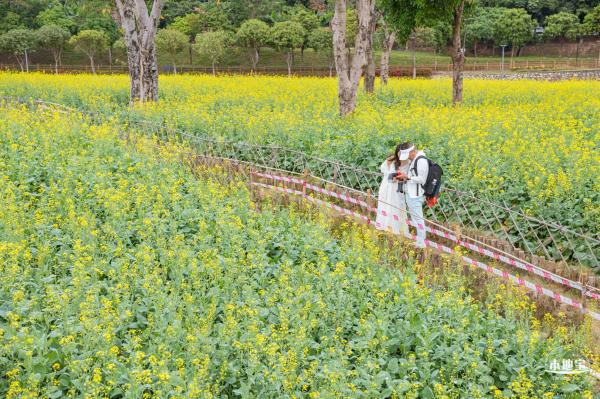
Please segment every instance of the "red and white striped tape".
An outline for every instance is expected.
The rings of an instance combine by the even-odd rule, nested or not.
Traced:
[[[427,226],[427,231],[455,242],[461,246],[487,256],[501,262],[521,269],[542,277],[547,280],[552,281],[565,286],[585,292],[586,295],[597,300],[600,299],[600,294],[598,293],[587,290],[584,286],[577,282],[565,278],[541,268],[489,250],[490,249],[483,248],[475,244],[458,239],[455,235]]]
[[[494,259],[529,272],[562,285],[585,292],[585,295],[598,300],[600,299],[600,294],[588,290],[579,283],[565,278],[534,265],[528,264],[516,259],[503,255],[469,242],[458,239],[454,234],[434,228],[426,225],[426,231],[441,237],[448,239],[457,243],[461,246]],[[393,220],[399,220],[399,214],[392,214]],[[384,209],[379,212],[384,216],[388,216]],[[416,227],[413,221],[407,221],[412,226]]]
[[[359,213],[354,211],[319,199],[308,195],[299,190],[292,189],[285,187],[274,186],[261,183],[253,182],[253,185],[278,191],[286,193],[291,194],[302,196],[309,201],[317,204],[325,206],[329,208],[345,214],[351,216],[358,218],[371,224],[371,222],[369,218]]]
[[[600,293],[591,291],[579,283],[556,274],[539,267],[493,251],[470,242],[459,240],[454,234],[434,228],[430,226],[426,226],[426,231],[455,242],[461,246],[474,251],[511,266],[516,267],[542,277],[547,280],[581,291],[587,296],[600,301]],[[265,173],[253,172],[257,176],[290,183],[301,184],[311,190],[323,194],[339,199],[346,202],[361,206],[372,212],[381,214],[387,217],[388,213],[384,210],[379,210],[371,206],[365,201],[311,184],[302,179]],[[400,220],[400,215],[393,213],[391,215],[396,221]],[[412,221],[407,222],[416,227]]]
[[[305,186],[312,191],[331,196],[350,203],[361,206],[365,207],[372,211],[376,211],[375,208],[370,207],[368,203],[362,200],[357,199],[348,195],[344,195],[318,186],[310,183],[302,179],[292,177],[256,172],[252,172],[256,176],[290,183],[301,184]]]
[[[542,286],[513,275],[503,270],[491,266],[463,255],[461,255],[461,259],[465,262],[474,266],[524,287],[531,291],[534,291],[552,298],[555,300],[577,308],[584,313],[588,313],[593,318],[600,321],[600,313],[595,312],[583,307],[582,303],[559,293],[553,291]],[[426,245],[444,252],[452,254],[456,254],[456,251],[450,248],[426,239]]]
[[[583,307],[582,303],[566,296],[511,274],[506,271],[491,266],[463,255],[460,255],[462,260],[466,263],[513,282],[530,290],[550,297],[559,302],[578,308],[581,312],[589,314],[593,318],[600,321],[600,313],[595,312]],[[282,187],[274,186],[262,183],[252,182],[253,185],[282,192],[301,196],[314,203],[328,207],[337,211],[357,218],[367,222],[368,224],[375,225],[376,223],[369,218],[355,211],[312,197],[298,190]],[[455,250],[446,246],[434,242],[430,240],[425,240],[426,245],[449,254],[456,254]]]

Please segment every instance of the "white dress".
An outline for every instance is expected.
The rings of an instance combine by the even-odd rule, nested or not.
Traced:
[[[406,237],[409,233],[407,222],[405,197],[403,193],[397,192],[398,183],[390,181],[388,178],[389,174],[396,172],[394,168],[394,163],[386,160],[382,164],[380,170],[383,175],[378,194],[378,203],[376,221],[376,228],[380,230],[390,230],[395,234],[402,234]],[[400,167],[401,172],[408,173],[409,164]]]

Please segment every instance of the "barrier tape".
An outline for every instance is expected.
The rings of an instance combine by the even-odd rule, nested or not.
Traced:
[[[299,190],[291,189],[286,187],[282,187],[274,186],[262,183],[252,182],[253,185],[265,188],[272,189],[285,193],[298,195],[303,197],[307,200],[314,203],[325,206],[329,208],[345,214],[351,216],[358,218],[362,220],[371,224],[370,218],[352,210],[330,203],[308,195]]]
[[[516,260],[478,246],[459,240],[455,235],[426,226],[426,229],[436,235],[441,236],[456,242],[460,245],[488,256],[539,275],[545,278],[567,286],[581,290],[588,296],[596,299],[600,298],[599,294],[588,291],[579,284],[533,265],[525,264]],[[491,266],[462,255],[460,257],[467,263],[514,282],[531,290],[543,294],[563,303],[579,308],[582,312],[587,313],[596,320],[600,320],[600,314],[587,309],[579,302],[560,294]],[[302,179],[292,178],[261,173],[253,172],[257,176],[299,184],[314,191],[335,197],[343,201],[362,206],[372,212],[378,213],[377,210],[364,201],[310,184]],[[328,207],[345,214],[365,220],[370,225],[378,223],[359,213],[307,195],[302,191],[252,182],[252,184],[271,189],[275,189],[290,194],[300,195],[310,201]],[[455,254],[456,250],[426,239],[426,245],[451,254]],[[392,215],[397,221],[398,215]],[[382,211],[383,216],[387,214]],[[61,106],[61,104],[52,104]]]
[[[362,200],[357,199],[348,195],[340,194],[334,191],[329,190],[310,183],[302,179],[278,175],[256,172],[251,172],[255,175],[260,177],[272,179],[274,180],[304,185],[309,189],[316,192],[334,197],[350,203],[368,208],[371,211],[376,211],[376,209],[371,207],[368,203]]]
[[[426,226],[426,231],[455,242],[461,246],[511,266],[516,267],[541,277],[547,280],[581,291],[587,296],[600,301],[600,293],[591,291],[579,283],[563,277],[539,267],[490,250],[469,242],[458,239],[454,234],[434,228],[430,226]],[[364,207],[370,211],[376,213],[380,213],[387,218],[388,214],[385,210],[379,210],[371,206],[365,201],[311,184],[302,179],[266,173],[253,172],[254,175],[261,177],[290,183],[301,184],[311,190],[323,194],[357,205]],[[389,214],[397,221],[401,220],[398,214],[393,213]],[[417,226],[411,221],[407,222],[414,227]]]
[[[472,243],[457,239],[456,236],[428,226],[426,226],[427,231],[439,236],[449,239],[457,243],[461,246],[487,256],[496,260],[529,272],[544,278],[544,279],[584,292],[585,295],[597,300],[600,300],[600,294],[589,290],[579,283],[560,276],[541,268],[537,267],[489,250]],[[411,221],[410,225],[414,225]]]
[[[553,291],[538,284],[533,283],[524,279],[511,274],[506,271],[499,269],[463,255],[461,255],[461,258],[464,262],[486,271],[507,280],[509,280],[532,291],[545,295],[552,298],[557,301],[561,302],[579,309],[583,313],[587,313],[593,318],[600,321],[600,313],[595,312],[583,307],[582,303],[559,293]],[[451,254],[456,254],[456,251],[450,248],[426,239],[426,245],[444,252]]]
[[[487,272],[511,281],[530,290],[549,297],[557,301],[574,307],[578,309],[583,313],[587,313],[593,318],[600,321],[600,313],[595,312],[583,307],[582,303],[559,293],[511,274],[506,271],[500,269],[460,254],[461,259],[466,263],[481,269]],[[366,222],[372,226],[377,224],[369,218],[355,211],[312,197],[299,190],[292,189],[285,187],[274,186],[262,183],[252,182],[253,185],[282,192],[284,193],[298,195],[306,199],[311,202],[328,207],[344,214],[358,218]],[[457,251],[441,244],[436,243],[430,240],[424,240],[427,246],[449,254],[456,255]],[[413,240],[416,238],[411,236]]]

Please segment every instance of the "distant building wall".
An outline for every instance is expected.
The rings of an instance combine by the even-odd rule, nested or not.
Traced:
[[[520,54],[522,56],[538,56],[561,57],[576,57],[577,49],[577,42],[564,40],[554,40],[528,44],[523,47]],[[580,57],[598,57],[600,52],[600,36],[593,36],[589,37],[585,37],[580,45]],[[480,42],[477,47],[477,55],[482,56],[500,56],[500,46],[493,47]],[[474,56],[472,44],[467,43],[467,56]],[[427,47],[422,47],[417,50],[424,51],[433,52],[433,48]],[[398,46],[396,49],[405,50],[405,46]],[[508,47],[505,54],[511,54]]]
[[[492,73],[465,73],[464,77],[473,79],[514,80],[522,79],[543,80],[553,81],[562,80],[580,79],[585,80],[600,80],[600,70],[590,70],[588,71],[548,71],[509,73],[504,74]]]
[[[525,45],[521,51],[520,56],[541,56],[564,57],[575,57],[577,52],[577,42],[562,40],[551,41]],[[580,45],[579,54],[582,57],[598,57],[600,49],[600,37],[585,37]],[[486,56],[499,55],[500,51],[499,46],[492,50],[491,46],[480,44],[477,49],[478,55]],[[472,45],[467,50],[469,55],[472,55]]]

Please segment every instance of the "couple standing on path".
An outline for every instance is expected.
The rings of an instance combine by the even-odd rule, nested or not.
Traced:
[[[389,156],[382,164],[380,169],[383,176],[378,195],[378,205],[376,221],[377,228],[381,230],[391,230],[395,234],[403,234],[406,238],[411,238],[407,221],[407,210],[410,215],[412,223],[416,228],[416,248],[425,248],[426,231],[423,216],[423,204],[425,200],[425,194],[423,186],[426,182],[429,171],[429,164],[424,152],[416,149],[412,143],[406,142],[397,146],[394,153]]]

